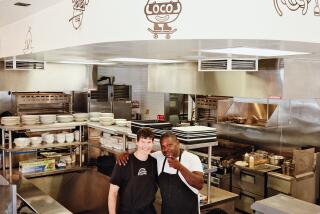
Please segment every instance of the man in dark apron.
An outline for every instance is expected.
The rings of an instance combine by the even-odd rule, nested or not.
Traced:
[[[199,209],[198,190],[202,189],[204,181],[203,180],[203,174],[200,160],[197,156],[185,151],[181,151],[179,142],[174,134],[170,133],[166,133],[160,137],[161,153],[154,153],[153,155],[159,162],[163,159],[160,173],[158,177],[158,184],[160,189],[162,200],[162,205],[161,210],[162,214],[176,214],[180,213],[189,214],[195,214],[199,213]]]
[[[156,182],[158,173],[157,172],[157,163],[155,159],[149,155],[153,147],[154,135],[150,129],[140,129],[137,134],[137,149],[135,153],[131,155],[127,165],[123,166],[116,165],[111,176],[108,202],[109,212],[111,214],[119,213],[122,214],[155,214],[156,212],[153,203],[155,199],[155,194],[157,190],[157,186]],[[117,201],[118,191],[119,193],[119,203],[117,207]]]
[[[163,134],[160,139],[161,151],[155,152],[150,155],[157,159],[158,173],[158,186],[159,186],[162,199],[161,214],[195,214],[199,213],[198,190],[201,190],[204,182],[202,165],[199,157],[189,152],[180,150],[180,144],[176,136],[172,132],[168,132]],[[122,165],[127,164],[128,154],[123,154],[118,158],[117,162]]]

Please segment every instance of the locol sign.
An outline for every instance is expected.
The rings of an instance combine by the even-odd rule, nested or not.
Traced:
[[[165,34],[167,39],[170,39],[171,35],[172,34],[178,30],[169,25],[171,23],[175,21],[179,16],[182,10],[182,6],[179,0],[148,0],[144,10],[146,16],[149,22],[153,23],[153,28],[148,28],[148,31],[152,33],[153,34],[155,39],[157,39],[159,34]]]

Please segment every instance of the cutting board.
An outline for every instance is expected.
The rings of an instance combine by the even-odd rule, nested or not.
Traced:
[[[295,175],[297,175],[302,174],[308,172],[313,172],[314,170],[314,165],[315,161],[314,156],[315,149],[313,148],[309,148],[311,149],[301,150],[294,150],[293,153],[293,160],[295,164],[294,176]]]

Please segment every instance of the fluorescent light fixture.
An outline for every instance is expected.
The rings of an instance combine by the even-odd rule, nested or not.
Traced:
[[[278,57],[283,56],[300,55],[309,54],[311,53],[301,52],[287,51],[268,49],[251,48],[245,47],[238,47],[234,48],[217,49],[207,50],[201,50],[201,52],[216,53],[226,54],[243,55],[255,56],[268,57]]]
[[[186,61],[176,60],[168,60],[154,59],[138,58],[113,58],[111,59],[106,59],[107,61],[116,62],[120,62],[137,63],[160,63],[158,64],[165,63],[181,63]]]
[[[89,65],[113,65],[117,63],[109,62],[103,62],[87,61],[55,61],[57,62],[53,62],[51,63],[67,64],[74,64]]]

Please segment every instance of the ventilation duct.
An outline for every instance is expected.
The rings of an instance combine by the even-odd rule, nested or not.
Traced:
[[[203,60],[199,60],[198,63],[198,71],[204,72],[219,71],[258,71],[258,59],[207,59]]]
[[[10,60],[5,60],[4,63],[4,69],[7,70],[44,70],[45,68],[45,62],[43,61],[25,60],[17,60],[14,58]]]

